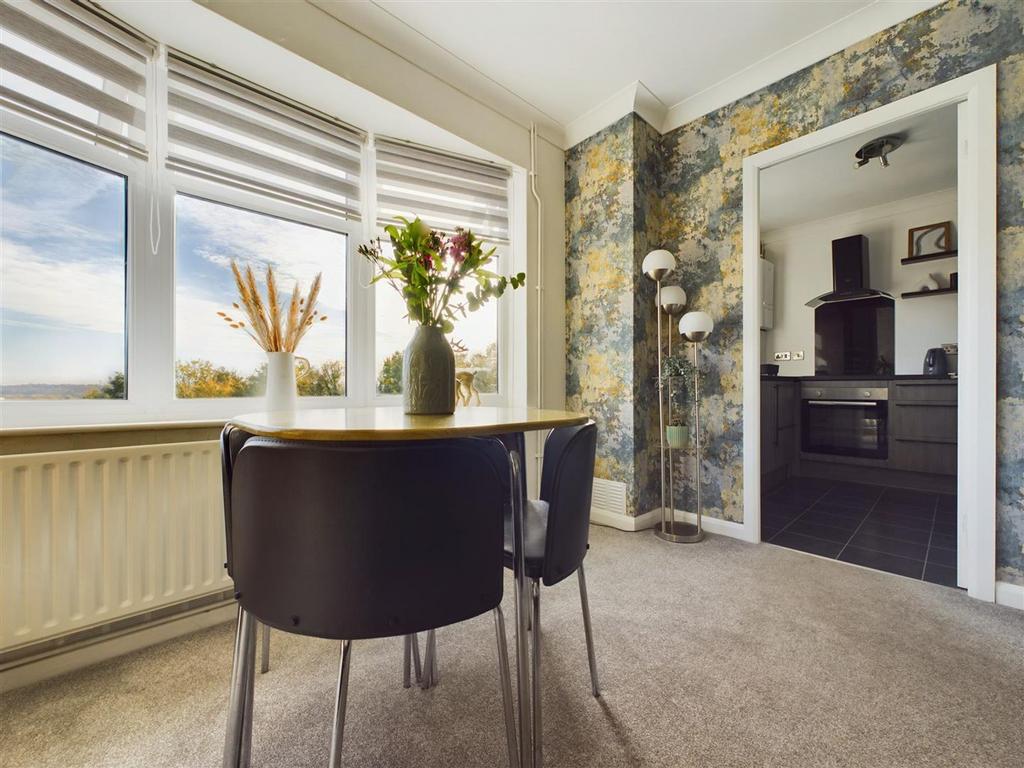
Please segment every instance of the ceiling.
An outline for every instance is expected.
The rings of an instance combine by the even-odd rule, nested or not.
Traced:
[[[762,233],[941,190],[956,186],[957,154],[957,107],[952,105],[904,120],[830,145],[763,170],[760,177],[760,225]],[[855,168],[854,152],[870,139],[889,134],[904,135],[905,143],[889,156],[890,167],[884,169],[877,159],[860,168]]]
[[[502,2],[474,0],[373,0],[366,2],[308,0],[317,7],[461,90],[501,109],[565,132],[569,146],[634,108],[663,131],[676,126],[663,124],[674,119],[678,124],[738,98],[935,4],[935,0],[808,2],[804,0],[733,0],[729,2],[699,0]],[[601,107],[629,88],[641,90],[646,112],[630,102],[607,120]],[[721,102],[710,106],[707,96],[725,83]]]

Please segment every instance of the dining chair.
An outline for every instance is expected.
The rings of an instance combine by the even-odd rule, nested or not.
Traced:
[[[287,632],[342,641],[330,755],[331,768],[340,767],[353,641],[428,631],[490,612],[493,616],[509,759],[513,767],[518,759],[504,621],[500,605],[503,592],[503,511],[507,499],[508,453],[498,441],[481,439],[364,443],[313,443],[249,436],[231,459],[230,487],[225,491],[229,562],[239,605],[224,766],[248,766],[251,749],[256,635],[256,622]]]
[[[531,706],[534,740],[534,764],[540,768],[542,761],[540,585],[553,586],[576,572],[578,582],[593,697],[600,697],[599,685],[583,560],[589,548],[588,540],[597,430],[593,421],[578,426],[557,428],[551,431],[545,443],[539,500],[528,500],[524,523],[524,550],[527,576],[530,580],[531,617]],[[505,513],[505,567],[512,569],[514,561],[511,514]]]
[[[230,522],[231,485],[235,458],[244,445],[253,434],[227,424],[221,434],[222,480],[225,515],[225,527],[228,552],[225,567],[229,576],[232,575],[231,561]],[[404,637],[403,682],[404,688],[410,688],[412,681],[412,669],[417,683],[424,681],[419,650],[418,636],[414,634]],[[262,675],[270,670],[271,627],[263,623],[260,627],[260,663],[259,670]],[[437,678],[437,663],[435,655],[433,659],[433,671],[429,681]],[[433,631],[427,637],[428,646],[433,639]]]

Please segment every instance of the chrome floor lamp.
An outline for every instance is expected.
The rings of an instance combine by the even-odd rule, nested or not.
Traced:
[[[693,344],[693,406],[694,410],[693,431],[693,445],[695,464],[695,502],[696,524],[683,524],[690,526],[692,530],[687,534],[671,540],[688,543],[697,542],[705,538],[702,526],[701,473],[702,458],[700,424],[700,406],[699,351],[700,345],[712,332],[714,325],[712,318],[705,312],[689,312],[682,316],[679,323],[679,333]]]

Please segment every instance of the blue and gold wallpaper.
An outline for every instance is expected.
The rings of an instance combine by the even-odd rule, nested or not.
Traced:
[[[657,426],[651,419],[654,331],[653,288],[640,272],[639,263],[649,248],[664,247],[677,254],[677,279],[687,292],[690,306],[712,314],[717,329],[704,347],[702,418],[705,437],[702,490],[706,515],[742,521],[742,158],[991,64],[997,64],[999,173],[998,224],[998,438],[997,563],[999,580],[1024,585],[1024,178],[1024,2],[950,0],[660,137],[640,118],[632,114],[569,150],[566,163],[567,253],[568,403],[595,416],[602,431],[598,476],[627,483],[631,515],[657,507]],[[677,507],[689,507],[687,496],[677,496]]]

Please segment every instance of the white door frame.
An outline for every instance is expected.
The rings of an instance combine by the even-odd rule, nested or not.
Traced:
[[[991,602],[995,600],[996,408],[996,210],[997,158],[996,135],[996,66],[992,65],[745,158],[743,165],[743,216],[744,238],[743,287],[744,539],[753,542],[761,541],[760,400],[759,257],[759,173],[766,168],[858,134],[944,106],[958,104],[958,168],[957,187],[959,270],[958,317],[959,362],[958,399],[958,507],[960,564],[959,579],[972,597]]]

